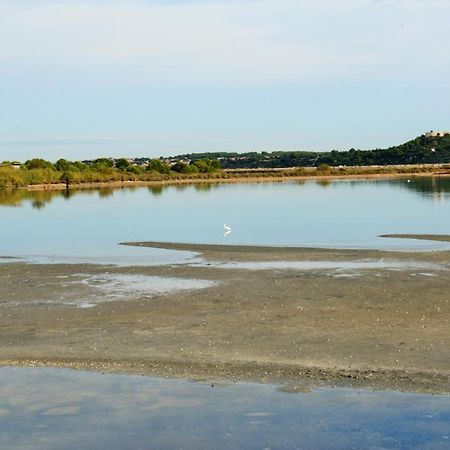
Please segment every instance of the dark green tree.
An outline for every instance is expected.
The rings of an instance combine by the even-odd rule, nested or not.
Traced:
[[[170,166],[164,161],[159,160],[161,159],[151,159],[149,163],[148,162],[147,170],[150,172],[155,172],[159,173],[168,174],[170,173]]]
[[[69,169],[72,165],[73,164],[69,161],[65,159],[59,159],[55,164],[55,166],[56,170],[61,171],[61,172],[69,170]]]
[[[169,165],[165,162],[159,159],[151,159],[149,163],[146,170],[155,172],[163,174],[170,174],[171,169]]]
[[[93,167],[97,169],[106,168],[112,168],[114,167],[114,163],[113,159],[109,158],[98,158],[93,161]]]
[[[172,170],[179,173],[186,173],[188,165],[185,163],[181,161],[177,161],[173,166],[172,164],[171,170]]]
[[[54,169],[54,165],[50,162],[40,158],[33,158],[35,159],[27,160],[25,163],[25,167],[30,170],[33,169]]]
[[[116,168],[120,170],[125,171],[129,169],[130,165],[127,159],[123,158],[119,159],[118,159],[115,164]]]

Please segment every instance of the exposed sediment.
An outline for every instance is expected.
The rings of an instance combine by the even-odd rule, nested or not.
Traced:
[[[450,295],[449,252],[395,252],[235,246],[231,247],[164,243],[135,243],[139,245],[199,252],[205,260],[205,264],[149,267],[108,267],[76,264],[54,265],[37,265],[8,261],[0,264],[0,364],[39,365],[200,379],[248,380],[285,383],[285,389],[294,391],[323,384],[427,392],[450,392]],[[82,278],[105,273],[211,280],[217,283],[202,289],[150,295],[137,291],[123,292],[113,298],[99,294],[96,307],[83,309],[64,301],[96,296],[96,287],[81,283]],[[248,261],[367,261],[376,259],[418,263],[414,267],[357,269],[267,269],[261,270],[225,268],[211,262]]]

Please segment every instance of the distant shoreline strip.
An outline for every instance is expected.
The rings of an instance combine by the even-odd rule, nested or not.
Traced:
[[[424,240],[435,241],[446,242],[450,242],[450,235],[445,235],[423,234],[382,234],[384,235],[380,235],[380,237],[385,238],[394,238],[407,239]]]

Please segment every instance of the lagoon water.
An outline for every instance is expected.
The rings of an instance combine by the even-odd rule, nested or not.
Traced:
[[[127,264],[154,264],[178,262],[192,254],[150,249],[130,248],[116,245],[124,241],[159,241],[199,243],[393,249],[430,249],[449,248],[448,244],[432,242],[379,238],[380,233],[413,233],[446,234],[450,233],[450,178],[417,177],[410,179],[379,179],[238,184],[209,184],[192,186],[184,185],[166,187],[111,189],[63,192],[28,192],[0,193],[0,218],[2,230],[0,237],[0,256],[19,256],[41,261],[71,262],[76,261]],[[223,228],[224,222],[232,228],[232,233],[224,237]]]
[[[28,448],[45,450],[86,448],[93,449],[263,449],[352,449],[366,448],[387,449],[447,449],[450,445],[450,396],[428,395],[327,388],[301,393],[285,393],[276,386],[242,383],[221,385],[135,376],[107,375],[58,369],[0,367],[0,447],[11,450]]]
[[[450,234],[450,178],[414,178],[409,182],[405,179],[318,181],[271,183],[183,186],[68,192],[0,192],[0,257],[12,256],[38,262],[89,262],[126,265],[131,264],[148,265],[189,261],[195,264],[203,264],[193,253],[120,246],[122,241],[162,241],[198,243],[400,249],[435,249],[450,248],[446,243],[378,238],[383,233]],[[104,375],[56,369],[20,368],[0,368],[0,448],[64,449],[181,448],[302,448],[306,449],[389,448],[450,449],[450,396],[444,396],[327,388],[296,394],[282,392],[276,386],[245,383],[222,385],[132,376]],[[123,285],[146,290],[172,288],[172,281],[154,277],[112,278],[108,275],[92,275],[85,280],[113,299],[121,295]],[[387,262],[362,261],[356,268],[385,267]],[[420,276],[436,276],[428,272],[437,268],[419,266]],[[232,233],[224,236],[223,223],[232,227]],[[397,269],[395,262],[389,261],[388,268]],[[328,262],[315,262],[322,268]],[[339,271],[336,276],[349,276]],[[186,280],[180,280],[183,289]]]

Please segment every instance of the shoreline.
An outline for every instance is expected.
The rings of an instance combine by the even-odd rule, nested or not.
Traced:
[[[0,359],[0,367],[51,368],[122,375],[136,375],[161,378],[178,379],[195,382],[230,383],[244,382],[266,384],[273,384],[288,393],[305,392],[324,387],[329,387],[415,393],[427,393],[435,395],[450,395],[450,371],[420,370],[367,367],[354,369],[342,367],[335,367],[331,369],[327,367],[293,364],[281,364],[257,361],[232,362],[212,361],[191,361],[132,359],[99,359],[89,358],[85,359],[57,358],[25,358],[21,359]]]
[[[450,242],[450,235],[445,235],[425,234],[384,234],[379,237],[388,238],[406,239],[423,240],[442,242]]]
[[[269,172],[260,171],[260,175],[255,175],[252,171],[232,172],[239,173],[243,175],[223,178],[210,177],[200,178],[196,177],[188,178],[152,180],[132,180],[118,181],[74,183],[70,184],[68,189],[65,183],[45,184],[36,184],[18,187],[17,189],[32,191],[70,190],[116,188],[161,186],[211,184],[265,183],[270,182],[306,181],[310,180],[315,181],[357,180],[372,179],[406,178],[421,177],[450,177],[450,173],[447,168],[447,172],[437,172],[433,170],[425,172],[402,172],[374,173],[332,174],[288,175],[284,173],[278,176],[274,175],[264,175]],[[245,174],[251,174],[249,177]],[[276,169],[272,171],[276,173]]]
[[[448,252],[408,252],[233,246],[221,246],[159,243],[134,244],[200,252],[207,262],[316,260],[350,261],[386,258],[398,261],[417,261],[426,267],[354,269],[256,269],[222,268],[218,265],[188,266],[116,267],[81,264],[29,264],[22,262],[5,262],[0,273],[0,340],[8,344],[2,347],[0,365],[42,366],[202,380],[250,381],[279,384],[293,391],[323,386],[337,386],[415,392],[450,393],[449,299],[450,272],[448,268]],[[215,283],[205,288],[149,295],[132,289],[123,291],[110,300],[94,286],[84,283],[82,279],[105,274],[109,276],[159,277],[211,281]],[[71,303],[78,298],[87,301],[94,299],[95,307],[81,308],[60,300],[63,293]]]
[[[288,246],[273,246],[225,244],[199,244],[172,242],[148,241],[142,242],[122,242],[118,245],[154,248],[179,251],[185,251],[197,253],[208,261],[219,261],[223,263],[232,262],[242,262],[263,261],[268,262],[291,261],[315,261],[319,260],[334,261],[347,261],[364,260],[368,258],[383,259],[394,259],[404,261],[422,259],[434,262],[447,262],[450,249],[444,248],[437,250],[420,249],[416,250],[361,248],[304,247]],[[446,242],[450,242],[450,235],[406,234],[402,235],[394,234],[386,234],[379,237],[424,240]]]

